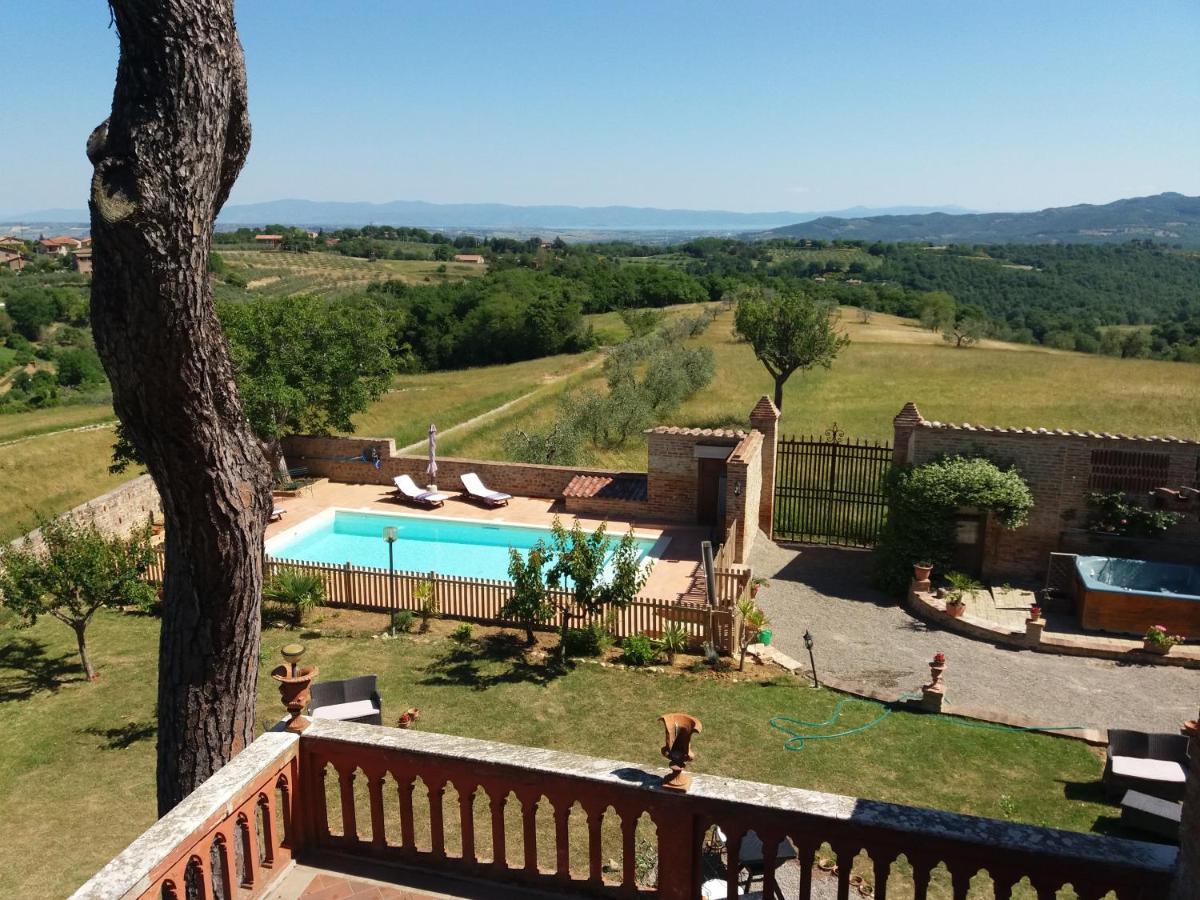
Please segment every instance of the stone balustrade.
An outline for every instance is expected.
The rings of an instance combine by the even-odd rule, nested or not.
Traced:
[[[206,885],[198,896],[259,897],[278,880],[293,856],[312,865],[335,865],[339,859],[414,867],[528,886],[566,895],[654,896],[672,900],[698,897],[703,879],[711,878],[713,825],[726,835],[725,878],[732,898],[742,837],[753,832],[766,849],[763,895],[808,898],[823,856],[837,858],[837,897],[848,898],[852,879],[865,872],[880,900],[892,894],[925,900],[932,880],[939,896],[963,900],[985,870],[997,896],[1053,897],[1068,883],[1079,900],[1097,900],[1113,891],[1120,900],[1147,900],[1167,896],[1178,851],[1171,847],[1081,834],[695,773],[688,793],[665,791],[659,785],[665,772],[618,761],[444,735],[318,719],[300,735],[265,734],[77,891],[76,898],[184,897],[184,882]],[[775,874],[774,851],[786,838],[797,851],[797,860]],[[606,840],[619,846],[620,865],[608,866]]]

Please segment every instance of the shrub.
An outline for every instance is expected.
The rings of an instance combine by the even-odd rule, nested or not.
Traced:
[[[302,626],[308,613],[313,609],[325,602],[325,583],[319,575],[290,568],[285,568],[275,573],[264,586],[262,594],[264,600],[276,603],[288,608],[294,625]]]
[[[688,636],[686,631],[680,624],[671,624],[664,629],[658,643],[660,648],[667,658],[668,663],[673,663],[677,654],[686,651],[688,644]]]
[[[411,632],[416,618],[414,613],[410,610],[401,610],[392,613],[390,621],[392,634],[401,633],[407,633]]]
[[[473,634],[473,629],[471,624],[467,623],[462,623],[453,630],[450,636],[452,640],[460,644],[467,644],[472,640]]]
[[[566,636],[565,651],[567,658],[592,658],[601,656],[613,646],[614,641],[609,631],[602,624],[594,623],[581,628],[568,629]]]
[[[622,645],[623,660],[626,664],[634,666],[645,666],[654,662],[657,657],[657,651],[652,640],[647,635],[635,635],[625,639]]]
[[[434,590],[434,586],[431,582],[425,581],[418,585],[414,592],[414,598],[418,604],[417,614],[421,621],[420,629],[421,633],[429,632],[431,620],[437,617],[439,613],[439,605]]]
[[[1033,505],[1033,497],[1027,485],[1015,469],[1004,470],[987,459],[955,456],[942,459],[920,466],[892,470],[885,488],[889,505],[888,517],[876,556],[875,578],[881,588],[900,595],[908,586],[914,562],[926,561],[939,568],[945,568],[951,560],[955,543],[954,526],[955,511],[961,507],[973,507],[990,512],[1001,527],[1012,529],[1024,524]]]
[[[1129,502],[1124,494],[1117,492],[1108,493],[1094,492],[1087,496],[1089,530],[1110,534],[1129,536],[1159,537],[1181,520],[1181,515],[1166,511],[1149,509]]]

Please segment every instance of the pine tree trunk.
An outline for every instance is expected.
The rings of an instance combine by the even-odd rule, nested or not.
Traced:
[[[158,695],[158,809],[164,814],[253,739],[259,647],[263,535],[270,506],[270,468],[244,417],[223,335],[216,317],[207,270],[213,223],[239,172],[249,147],[244,61],[233,18],[233,0],[109,0],[121,44],[111,116],[90,137],[87,152],[94,166],[90,203],[94,258],[91,308],[96,344],[112,385],[114,406],[126,434],[143,458],[162,498],[167,535]]]
[[[86,626],[86,622],[73,624],[72,626],[76,636],[78,649],[82,666],[89,682],[96,681],[98,676],[91,662],[86,643],[85,632]]]

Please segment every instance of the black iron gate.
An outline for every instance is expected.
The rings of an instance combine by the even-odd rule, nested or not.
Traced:
[[[822,438],[783,438],[778,441],[774,511],[774,531],[776,539],[857,547],[874,547],[888,512],[883,483],[892,463],[892,448],[886,444],[846,438],[834,424]]]

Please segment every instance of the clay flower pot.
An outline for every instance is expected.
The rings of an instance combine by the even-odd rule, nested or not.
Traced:
[[[965,614],[966,604],[960,600],[961,601],[950,601],[945,604],[945,610],[951,617],[960,618]]]
[[[914,576],[914,580],[918,582],[924,582],[929,580],[932,570],[932,566],[915,563],[913,567]]]

